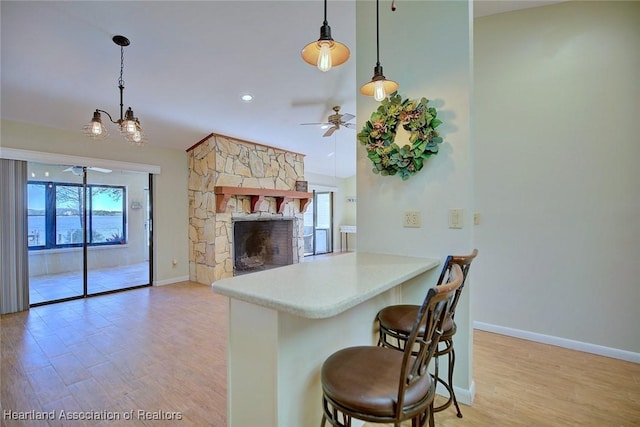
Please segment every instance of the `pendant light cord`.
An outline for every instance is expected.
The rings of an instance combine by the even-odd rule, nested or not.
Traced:
[[[324,3],[324,20],[323,25],[328,25],[327,18],[327,0],[325,0]]]
[[[379,57],[379,0],[376,0],[376,33],[377,59],[376,66],[378,67],[380,66]]]

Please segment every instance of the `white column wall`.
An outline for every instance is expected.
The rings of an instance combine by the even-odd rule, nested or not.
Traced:
[[[397,12],[390,12],[390,2],[384,1],[380,3],[380,59],[386,77],[399,83],[399,93],[405,98],[428,98],[438,110],[438,116],[445,123],[438,128],[444,139],[439,154],[430,158],[422,171],[405,181],[397,176],[382,176],[371,173],[372,165],[363,146],[357,146],[357,205],[358,251],[443,258],[452,253],[469,253],[473,247],[472,236],[472,212],[470,130],[471,54],[469,4],[465,1],[423,1],[397,2]],[[466,291],[457,311],[456,360],[455,383],[459,400],[469,402],[473,397],[471,348],[472,344],[468,295]],[[376,60],[375,29],[375,2],[363,1],[357,3],[357,72],[358,86],[371,79]],[[357,106],[358,127],[361,128],[379,104],[372,99],[358,95]],[[464,229],[448,229],[448,211],[451,207],[464,209]],[[403,211],[420,211],[422,228],[403,228],[402,221]],[[483,251],[481,247],[477,263],[482,261]],[[433,273],[431,282],[434,286],[437,274]],[[467,286],[474,286],[472,275]]]

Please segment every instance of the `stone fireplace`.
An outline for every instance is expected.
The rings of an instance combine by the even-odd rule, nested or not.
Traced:
[[[189,274],[190,280],[209,285],[219,279],[234,276],[234,271],[244,273],[303,261],[304,256],[303,213],[311,195],[295,191],[295,182],[304,176],[304,155],[286,151],[260,144],[215,134],[211,134],[187,150],[189,166]],[[234,232],[243,227],[251,227],[253,237],[236,237]],[[238,269],[238,258],[242,260]]]

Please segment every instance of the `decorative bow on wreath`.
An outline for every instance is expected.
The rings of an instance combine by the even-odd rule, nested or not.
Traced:
[[[420,101],[405,99],[395,92],[389,96],[385,98],[358,135],[359,142],[365,146],[369,158],[374,164],[373,172],[382,175],[399,175],[405,181],[412,175],[421,170],[426,159],[438,152],[438,144],[443,142],[435,128],[442,124],[442,121],[436,118],[437,112],[435,108],[428,106],[428,100],[423,97]],[[399,124],[410,133],[409,142],[401,147],[395,142],[396,134]]]

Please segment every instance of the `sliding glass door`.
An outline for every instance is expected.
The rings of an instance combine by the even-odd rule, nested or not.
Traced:
[[[70,173],[63,175],[63,167],[28,163],[28,232],[30,304],[35,304],[84,296],[83,263],[80,247],[84,239],[84,228],[82,223],[83,201],[83,185],[82,176]]]
[[[318,192],[314,191],[314,196],[312,201],[308,206],[304,216],[304,229],[305,255],[312,255],[323,254],[333,252],[333,192]]]
[[[148,197],[149,175],[145,173],[121,171],[117,172],[117,179],[100,171],[91,170],[87,170],[87,219],[88,229],[87,262],[88,294],[96,294],[149,284],[149,243],[147,231],[145,226],[147,221],[146,213],[151,211],[147,207]]]
[[[29,231],[28,236],[30,284],[30,304],[34,305],[82,297],[147,285],[151,284],[149,215],[151,211],[149,192],[151,183],[150,175],[145,173],[76,166],[29,163],[28,202]]]

